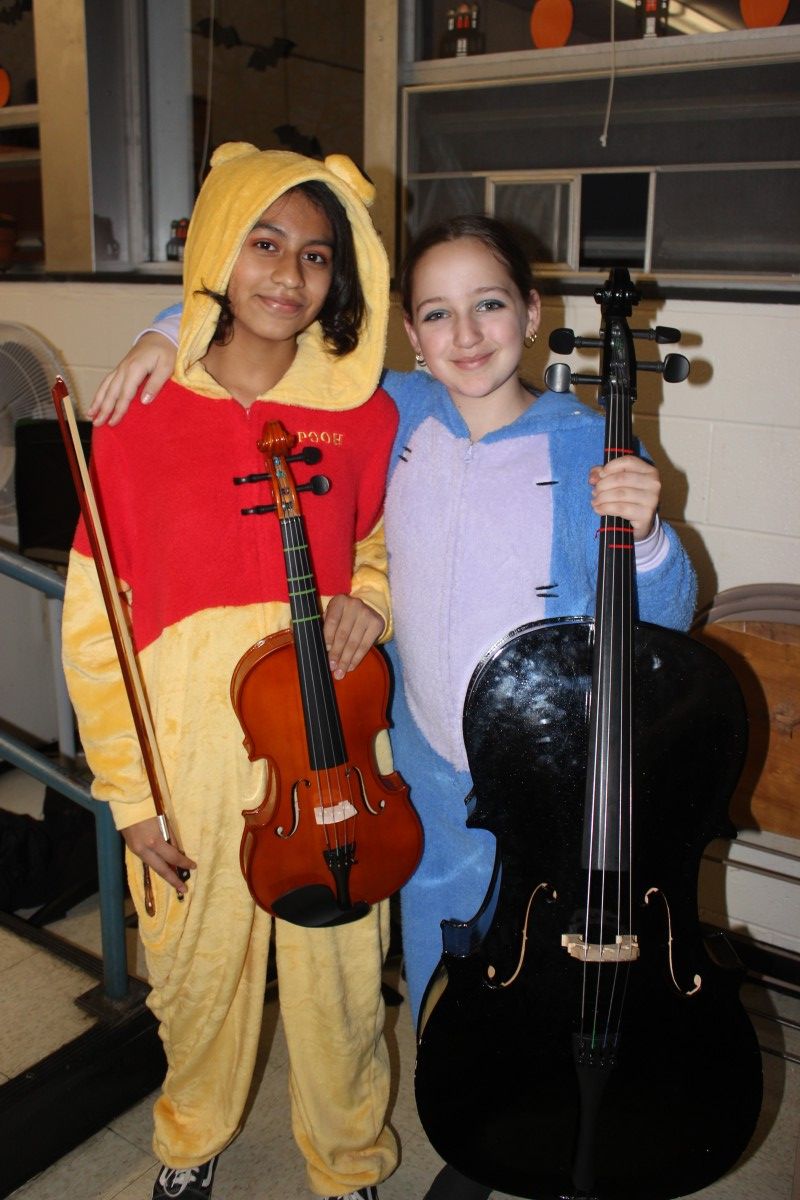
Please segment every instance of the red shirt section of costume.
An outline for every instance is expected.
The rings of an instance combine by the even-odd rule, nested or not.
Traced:
[[[164,629],[197,612],[213,608],[288,601],[279,523],[275,515],[242,516],[241,509],[273,502],[269,482],[236,486],[232,479],[268,470],[257,446],[265,421],[280,420],[289,432],[299,434],[295,452],[313,444],[323,452],[318,465],[292,464],[296,484],[303,484],[316,474],[327,475],[332,487],[322,497],[309,492],[300,495],[319,591],[324,597],[352,591],[353,545],[370,534],[381,515],[388,458],[398,422],[393,402],[380,389],[363,405],[344,411],[324,411],[258,400],[245,410],[236,400],[204,398],[171,381],[151,407],[134,403],[121,426],[99,428],[94,435],[92,468],[115,573],[131,590],[134,643],[139,651],[155,641]],[[75,550],[89,556],[88,537],[81,523],[75,538]]]

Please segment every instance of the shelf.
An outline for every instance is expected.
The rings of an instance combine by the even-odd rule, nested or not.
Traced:
[[[17,165],[25,163],[39,163],[41,160],[41,150],[32,148],[5,146],[0,145],[0,169],[12,165]]]
[[[400,84],[408,86],[450,86],[479,85],[492,83],[608,74],[612,60],[616,72],[671,71],[800,60],[800,24],[782,27],[687,36],[625,40],[612,44],[590,44],[543,50],[527,49],[511,52],[419,61],[400,65]]]
[[[26,105],[13,105],[0,108],[0,130],[32,127],[39,126],[39,107],[36,103]]]

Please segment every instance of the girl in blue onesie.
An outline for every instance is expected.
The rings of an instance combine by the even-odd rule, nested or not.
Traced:
[[[689,627],[695,602],[695,575],[676,536],[656,515],[660,484],[656,467],[640,458],[620,458],[601,468],[604,418],[568,393],[534,393],[517,375],[524,342],[535,337],[541,310],[526,257],[503,226],[485,217],[461,216],[426,231],[411,247],[400,278],[405,324],[417,357],[429,370],[385,375],[383,385],[399,406],[400,424],[391,461],[384,512],[395,637],[389,648],[396,674],[392,740],[397,768],[408,781],[426,833],[422,863],[402,894],[403,941],[410,1000],[415,1013],[441,953],[441,918],[469,919],[481,905],[492,874],[496,842],[488,831],[466,828],[464,802],[471,788],[461,725],[464,699],[471,674],[485,651],[519,625],[540,619],[594,614],[598,515],[615,515],[632,521],[635,536],[639,619],[679,629]]]
[[[399,408],[400,424],[389,466],[385,518],[395,637],[389,648],[396,676],[392,738],[396,767],[407,780],[425,831],[425,849],[419,869],[402,891],[403,944],[410,1002],[416,1020],[427,983],[441,958],[441,919],[470,919],[481,905],[492,875],[496,842],[487,830],[467,829],[464,801],[472,788],[460,724],[469,677],[485,651],[518,625],[541,619],[594,613],[598,516],[614,515],[631,521],[635,536],[639,619],[686,630],[695,605],[695,575],[677,537],[657,516],[660,482],[656,467],[640,458],[621,458],[601,467],[604,418],[569,394],[537,393],[518,378],[523,346],[535,339],[540,317],[539,299],[526,257],[503,225],[482,216],[459,216],[424,232],[409,249],[401,279],[405,325],[422,371],[386,373],[381,383]],[[163,366],[157,342],[136,346],[96,400],[92,411],[103,419],[125,407],[125,382],[150,374],[150,394],[156,393]],[[489,1192],[445,1167],[425,1200],[479,1200]]]
[[[628,518],[634,528],[639,619],[686,629],[694,611],[696,577],[676,536],[656,517],[660,484],[657,469],[640,458],[620,458],[600,468],[605,420],[568,394],[535,393],[517,375],[524,345],[535,338],[541,311],[527,259],[502,225],[483,217],[457,217],[423,233],[409,250],[401,277],[405,326],[423,372],[386,374],[384,386],[399,407],[400,423],[390,464],[385,519],[395,636],[389,648],[396,675],[392,736],[396,765],[408,782],[425,831],[423,862],[402,891],[403,942],[409,994],[415,1016],[441,953],[441,919],[468,920],[477,912],[487,892],[495,859],[495,839],[487,830],[466,829],[464,801],[472,788],[460,723],[470,675],[486,650],[517,626],[544,618],[594,614],[598,515]],[[425,1200],[483,1200],[490,1192],[446,1167],[435,1180]]]

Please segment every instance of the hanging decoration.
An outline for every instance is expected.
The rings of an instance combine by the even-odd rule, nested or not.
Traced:
[[[299,154],[315,159],[322,159],[324,156],[322,146],[315,135],[308,136],[303,134],[293,124],[283,124],[273,128],[273,131],[280,141],[282,146]]]
[[[745,26],[750,28],[776,26],[780,24],[789,7],[789,0],[740,0],[740,10]]]
[[[281,60],[290,56],[297,44],[286,38],[276,37],[269,46],[250,43],[241,39],[235,26],[231,25],[224,26],[215,19],[204,18],[194,24],[193,31],[198,35],[211,38],[215,46],[222,46],[228,49],[239,47],[245,47],[253,51],[246,66],[263,72],[267,67],[276,67]]]
[[[530,32],[533,43],[538,49],[560,47],[568,41],[572,28],[574,12],[571,0],[536,0],[531,11],[530,24]]]
[[[17,24],[26,14],[32,11],[32,0],[15,0],[15,2],[7,6],[0,9],[0,24],[11,25]]]

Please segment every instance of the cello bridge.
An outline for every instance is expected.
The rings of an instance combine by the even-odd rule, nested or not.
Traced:
[[[614,944],[584,944],[583,935],[574,933],[562,934],[561,943],[570,956],[577,958],[584,962],[610,962],[617,963],[634,961],[640,956],[637,935],[617,935]]]

